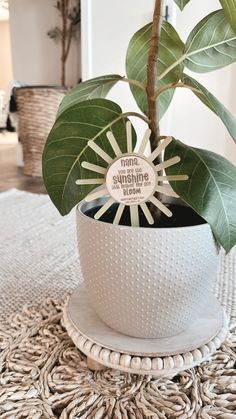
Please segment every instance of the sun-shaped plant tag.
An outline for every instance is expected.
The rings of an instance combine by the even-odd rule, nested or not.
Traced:
[[[112,132],[107,132],[107,137],[116,157],[112,158],[92,140],[88,141],[88,146],[104,160],[107,164],[106,168],[84,161],[82,167],[94,172],[104,175],[104,177],[99,179],[78,179],[76,182],[77,185],[103,185],[101,189],[91,193],[85,197],[85,201],[89,202],[105,195],[109,196],[108,201],[95,213],[94,218],[98,219],[115,203],[119,204],[112,224],[119,224],[125,207],[128,206],[130,210],[131,226],[139,226],[139,208],[140,206],[149,224],[153,224],[154,220],[146,202],[150,202],[167,216],[171,218],[172,212],[160,200],[156,198],[155,193],[158,192],[168,196],[179,197],[168,185],[162,185],[162,181],[183,181],[188,179],[188,175],[174,175],[170,176],[158,175],[158,173],[166,168],[174,165],[180,161],[180,157],[176,156],[160,163],[156,165],[153,163],[168,145],[172,141],[172,137],[167,137],[159,143],[155,150],[147,157],[143,155],[151,133],[150,129],[147,129],[142,140],[137,152],[133,152],[132,141],[132,127],[129,120],[126,125],[127,141],[127,154],[122,152]]]

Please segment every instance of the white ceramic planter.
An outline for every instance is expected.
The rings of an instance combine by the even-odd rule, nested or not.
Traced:
[[[112,328],[127,335],[143,338],[155,338],[176,335],[188,327],[204,309],[207,304],[211,304],[212,290],[216,279],[218,264],[218,253],[209,225],[205,224],[191,227],[171,228],[135,228],[127,226],[114,225],[89,218],[84,213],[92,205],[82,202],[77,209],[78,244],[82,270],[91,305],[102,320]]]

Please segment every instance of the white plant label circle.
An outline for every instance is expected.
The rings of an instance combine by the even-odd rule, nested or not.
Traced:
[[[116,159],[109,167],[106,176],[106,187],[110,196],[115,199],[115,201],[129,206],[132,205],[138,205],[148,200],[150,196],[152,196],[155,191],[157,180],[157,176],[154,165],[148,161],[145,157],[137,155],[133,153],[133,154],[122,155],[121,157]]]
[[[172,137],[166,137],[160,140],[157,146],[147,158],[144,154],[151,133],[150,129],[147,129],[137,151],[134,151],[132,143],[132,127],[130,121],[126,122],[127,143],[127,153],[122,153],[119,144],[111,130],[106,133],[107,138],[115,154],[115,159],[108,154],[93,140],[89,140],[87,144],[105,163],[105,167],[97,165],[87,161],[82,161],[81,166],[85,169],[100,176],[79,179],[75,180],[77,185],[94,185],[94,188],[101,185],[99,189],[90,193],[85,197],[85,201],[88,202],[107,195],[108,199],[94,215],[94,219],[100,219],[106,211],[116,203],[118,204],[116,212],[113,220],[113,224],[119,224],[125,207],[129,206],[131,226],[136,227],[140,226],[139,213],[140,208],[149,224],[154,224],[154,219],[147,204],[149,201],[168,217],[172,216],[171,210],[156,197],[156,192],[167,196],[178,197],[178,196],[171,187],[163,182],[188,180],[188,175],[183,174],[169,175],[162,174],[163,170],[176,164],[181,160],[179,156],[174,156],[155,165],[156,158],[162,153],[172,140]]]

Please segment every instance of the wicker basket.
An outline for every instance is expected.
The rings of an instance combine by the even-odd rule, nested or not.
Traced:
[[[14,96],[17,104],[18,120],[18,132],[20,140],[22,144],[24,164],[24,174],[34,177],[42,177],[42,153],[45,142],[55,120],[59,105],[68,89],[61,87],[33,86],[29,87],[14,88]]]

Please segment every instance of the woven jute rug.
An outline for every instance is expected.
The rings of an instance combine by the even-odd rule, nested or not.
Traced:
[[[29,194],[14,190],[0,195],[0,229],[1,233],[0,252],[1,257],[0,282],[0,309],[2,320],[0,326],[0,418],[62,418],[130,418],[176,418],[231,419],[236,418],[236,299],[235,293],[236,257],[234,250],[227,257],[222,253],[216,293],[231,319],[230,333],[226,341],[212,358],[198,367],[181,373],[172,378],[157,378],[132,375],[108,369],[98,372],[88,370],[85,357],[75,347],[65,332],[62,319],[63,295],[73,289],[81,279],[76,248],[74,226],[74,213],[63,219],[56,212],[46,196]]]

